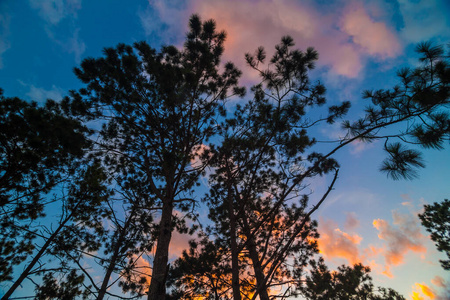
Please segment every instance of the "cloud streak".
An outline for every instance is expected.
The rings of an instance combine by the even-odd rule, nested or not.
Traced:
[[[38,102],[39,103],[44,103],[47,99],[51,99],[57,101],[61,100],[62,99],[65,92],[64,90],[54,85],[51,86],[53,87],[49,90],[43,88],[37,87],[32,84],[28,84],[21,81],[20,80],[20,84],[25,87],[29,87],[29,92],[26,93],[26,97],[27,96],[29,100]]]
[[[0,13],[0,69],[3,68],[3,62],[2,55],[9,49],[10,49],[11,45],[8,39],[10,32],[9,26],[10,24],[10,17],[8,14],[4,13]],[[6,11],[5,5],[1,4],[0,5],[0,10],[5,11]]]
[[[81,0],[29,0],[30,6],[38,11],[39,16],[43,19],[48,23],[54,25],[58,25],[62,20],[66,18],[74,15],[81,7]]]
[[[410,42],[416,43],[428,40],[434,37],[439,37],[447,40],[450,36],[447,25],[450,20],[448,12],[448,3],[446,7],[445,1],[439,0],[416,1],[414,0],[399,0],[398,2],[404,25],[401,31],[401,34],[404,39]]]
[[[47,35],[51,40],[62,48],[66,53],[72,53],[77,64],[81,63],[81,57],[87,47],[79,35],[80,28],[75,26],[75,21],[77,18],[77,13],[81,8],[81,0],[29,0],[30,5],[46,23],[45,28]],[[64,25],[68,26],[69,30],[64,31],[64,36],[60,34],[58,28]],[[66,32],[70,32],[67,36]]]

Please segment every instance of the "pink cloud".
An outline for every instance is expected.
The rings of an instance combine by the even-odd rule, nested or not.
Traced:
[[[432,279],[431,280],[432,284],[434,284],[436,286],[445,288],[446,286],[445,280],[441,277],[437,275],[438,276],[436,276]]]
[[[355,5],[353,4],[344,15],[342,19],[342,24],[341,26],[342,30],[352,37],[354,43],[362,47],[369,55],[378,55],[384,58],[389,57],[394,57],[400,53],[401,47],[399,40],[396,36],[384,23],[375,21],[370,17],[364,8],[360,5]]]
[[[329,69],[332,74],[353,78],[357,78],[364,65],[367,56],[376,56],[382,59],[395,56],[400,53],[401,48],[397,38],[383,22],[373,20],[360,4],[356,9],[349,7],[338,7],[334,10],[324,11],[315,6],[314,2],[302,2],[291,0],[261,0],[257,2],[253,1],[229,0],[204,1],[196,0],[187,1],[182,5],[175,5],[174,1],[149,0],[149,6],[153,9],[138,13],[146,33],[154,33],[162,28],[155,23],[154,10],[159,14],[159,20],[167,25],[164,31],[169,32],[171,36],[180,37],[180,32],[185,32],[187,18],[190,14],[197,13],[204,19],[216,19],[218,30],[225,30],[228,34],[225,46],[224,61],[232,60],[242,69],[246,68],[244,58],[245,53],[254,51],[260,46],[264,46],[270,55],[274,47],[283,35],[291,35],[300,49],[312,46],[318,50],[320,55],[318,65]],[[245,71],[247,83],[252,83],[258,79],[255,74],[249,75]]]
[[[244,53],[248,52],[252,53],[261,45],[265,47],[269,54],[283,35],[291,35],[299,47],[304,49],[309,46],[314,46],[319,52],[320,56],[319,65],[330,66],[334,73],[349,77],[356,77],[362,67],[361,58],[354,45],[347,43],[348,36],[335,27],[337,20],[332,17],[324,15],[313,7],[297,1],[286,0],[276,1],[270,0],[258,1],[258,14],[254,13],[256,4],[251,1],[227,1],[221,0],[212,2],[208,1],[194,1],[193,10],[206,18],[212,18],[216,20],[219,28],[224,28],[228,34],[225,55],[225,59],[234,61],[241,69],[245,67]],[[249,79],[256,79],[255,76]]]
[[[360,223],[356,216],[356,213],[352,212],[348,212],[350,213],[346,213],[346,218],[345,222],[344,227],[346,230],[350,230],[354,229],[358,227]]]
[[[173,232],[169,251],[169,256],[171,259],[175,259],[179,257],[181,257],[182,251],[188,249],[189,247],[189,240],[193,239],[193,236],[186,234],[182,234],[176,231]]]

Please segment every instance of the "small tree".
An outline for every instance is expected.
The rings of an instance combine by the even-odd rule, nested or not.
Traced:
[[[439,203],[436,202],[431,205],[424,205],[424,212],[418,215],[422,223],[426,230],[431,233],[431,238],[436,244],[438,251],[444,252],[448,258],[445,260],[440,260],[442,267],[446,270],[450,270],[450,202],[447,198],[443,202]]]
[[[392,289],[378,288],[374,288],[370,274],[370,268],[366,267],[361,264],[356,264],[352,267],[343,265],[339,267],[337,271],[330,271],[324,262],[323,257],[316,261],[311,261],[311,274],[306,276],[305,280],[300,289],[302,294],[306,299],[317,300],[327,300],[350,299],[361,300],[365,299],[374,300],[407,300]]]

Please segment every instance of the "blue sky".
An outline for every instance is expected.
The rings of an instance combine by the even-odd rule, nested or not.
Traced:
[[[319,51],[320,58],[312,79],[320,79],[328,89],[327,96],[331,104],[350,99],[353,105],[348,118],[356,118],[364,106],[361,93],[364,89],[389,87],[395,85],[395,70],[406,65],[415,65],[417,61],[413,49],[418,42],[430,40],[437,43],[450,43],[450,2],[445,0],[378,0],[352,1],[246,0],[183,1],[173,0],[100,1],[66,0],[1,0],[0,5],[0,86],[8,97],[17,96],[23,99],[42,102],[49,98],[60,100],[68,91],[82,86],[72,71],[85,57],[99,57],[104,47],[144,40],[157,48],[164,44],[182,45],[188,19],[191,14],[198,12],[203,19],[215,18],[219,28],[228,31],[224,60],[234,61],[244,72],[242,83],[249,85],[258,81],[244,63],[244,53],[253,51],[262,44],[270,51],[283,35],[291,34],[299,48],[314,47]],[[337,154],[342,167],[336,188],[316,215],[320,222],[322,252],[330,266],[360,261],[372,267],[372,274],[377,285],[393,287],[410,299],[445,299],[445,289],[450,290],[450,277],[439,266],[438,259],[442,258],[420,225],[417,215],[425,204],[449,198],[450,159],[448,146],[444,151],[425,151],[426,166],[417,180],[394,182],[378,171],[383,158],[380,143],[368,144],[356,144]],[[340,134],[338,126],[331,126],[318,133],[323,140]],[[328,185],[325,178],[311,183],[311,189],[319,191]],[[174,245],[173,249],[181,249],[183,245]]]

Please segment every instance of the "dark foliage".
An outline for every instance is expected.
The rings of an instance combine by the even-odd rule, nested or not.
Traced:
[[[446,199],[440,203],[435,202],[431,205],[425,205],[423,214],[419,214],[422,224],[431,235],[431,239],[435,242],[438,250],[446,254],[447,258],[446,260],[440,260],[442,267],[446,270],[450,270],[450,201]]]

